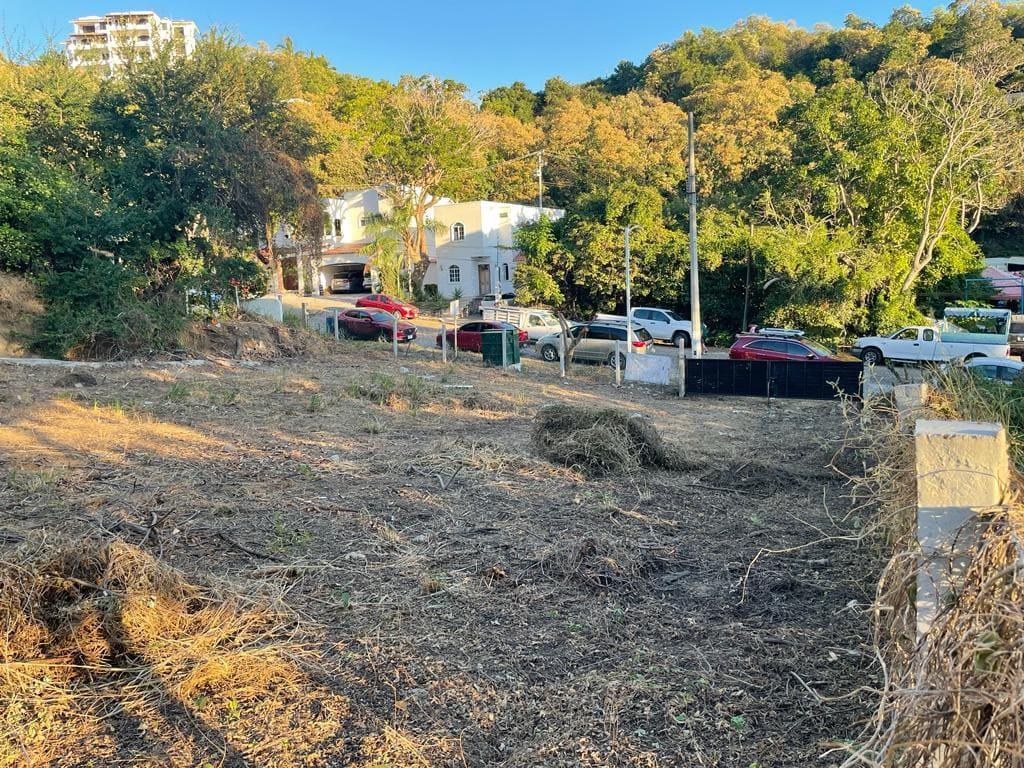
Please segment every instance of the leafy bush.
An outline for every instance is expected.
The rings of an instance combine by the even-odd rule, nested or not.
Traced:
[[[173,292],[147,294],[148,280],[130,268],[101,257],[89,256],[75,270],[44,273],[40,278],[40,293],[47,307],[39,332],[31,342],[32,349],[48,356],[75,359],[115,359],[142,352],[164,350],[178,347],[185,322],[181,303]]]
[[[269,283],[269,273],[261,264],[243,257],[233,256],[219,259],[212,270],[207,284],[211,290],[219,294],[226,299],[233,299],[234,288],[237,287],[241,299],[255,298],[266,294]]]

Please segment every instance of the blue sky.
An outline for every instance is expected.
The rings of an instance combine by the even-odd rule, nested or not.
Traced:
[[[625,3],[602,0],[523,0],[499,3],[492,0],[435,0],[431,2],[344,0],[329,3],[304,0],[139,0],[119,3],[108,0],[0,0],[0,20],[6,37],[40,46],[48,39],[62,40],[69,30],[68,22],[72,17],[118,10],[153,10],[164,16],[192,19],[204,30],[214,25],[234,30],[247,42],[276,44],[289,35],[298,48],[324,54],[341,71],[394,80],[403,73],[429,73],[464,81],[474,93],[519,79],[538,90],[548,77],[559,75],[573,83],[608,74],[622,58],[640,62],[656,45],[673,40],[687,30],[707,26],[722,28],[752,13],[809,26],[821,22],[838,26],[849,11],[874,21],[885,21],[894,5],[876,0],[719,0],[703,3],[666,0],[634,0]]]

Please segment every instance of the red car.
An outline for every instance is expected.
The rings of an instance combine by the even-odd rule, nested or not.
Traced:
[[[394,328],[394,316],[383,311],[377,310],[350,309],[338,314],[339,326],[339,333],[347,338],[368,339],[376,339],[391,341]],[[412,323],[398,321],[398,342],[410,342],[417,337],[417,329]]]
[[[730,347],[729,354],[730,359],[743,360],[835,362],[854,360],[850,356],[834,353],[821,345],[806,339],[798,332],[782,332],[775,334],[768,332],[760,332],[739,334],[734,344]]]
[[[464,324],[458,328],[458,349],[476,352],[482,352],[483,335],[484,331],[503,330],[509,330],[517,332],[519,345],[523,347],[529,344],[529,338],[527,333],[508,323],[496,321],[478,321]],[[446,332],[448,346],[451,348],[455,346],[455,328]],[[442,337],[439,332],[436,337],[436,346],[440,348],[442,344]]]
[[[418,309],[412,305],[384,294],[371,294],[360,298],[356,302],[356,307],[381,310],[405,319],[410,319],[415,318],[418,314]]]

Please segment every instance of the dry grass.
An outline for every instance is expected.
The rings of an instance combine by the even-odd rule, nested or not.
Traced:
[[[225,766],[505,766],[766,766],[795,768],[816,764],[824,746],[852,735],[865,713],[862,699],[820,702],[795,677],[824,697],[848,691],[863,681],[865,620],[847,605],[862,600],[874,565],[847,539],[819,539],[847,509],[839,478],[818,479],[832,449],[822,446],[840,427],[834,404],[714,398],[680,401],[656,390],[611,387],[607,380],[559,379],[557,368],[528,360],[521,375],[487,370],[470,354],[452,367],[421,348],[396,363],[380,345],[349,343],[325,356],[256,367],[220,364],[171,370],[152,365],[102,371],[97,386],[70,395],[39,384],[40,372],[3,369],[10,395],[0,403],[0,454],[18,473],[0,481],[0,558],[24,562],[7,536],[68,541],[74,536],[124,537],[172,564],[209,598],[268,590],[305,618],[316,659],[293,662],[299,675],[246,702],[199,690],[180,698],[180,675],[157,679],[139,653],[98,664],[103,671],[70,670],[55,692],[75,694],[51,741],[76,758],[55,765]],[[671,448],[704,465],[692,473],[648,465],[645,471],[594,477],[536,456],[531,449],[532,416],[546,404],[565,403],[643,415]],[[424,384],[423,405],[388,407],[386,398],[352,396],[381,375],[400,383],[407,374]],[[757,484],[766,467],[750,458],[773,458],[792,472]],[[747,566],[763,547],[782,554],[761,558],[747,577]],[[264,645],[291,642],[291,624]],[[140,675],[158,689],[126,686]],[[237,587],[213,589],[222,577]]]
[[[962,768],[966,766],[1017,768],[1024,765],[1024,602],[1024,551],[1021,547],[1022,509],[1011,506],[987,511],[981,537],[969,554],[971,563],[958,590],[935,619],[927,636],[920,643],[916,637],[915,583],[921,565],[916,542],[916,476],[911,425],[901,423],[890,403],[882,400],[859,415],[859,449],[867,462],[865,475],[856,481],[857,492],[878,504],[874,526],[885,534],[891,553],[879,581],[874,605],[875,651],[882,676],[876,709],[862,735],[850,745],[844,766],[872,766],[878,768]],[[955,392],[945,391],[933,402],[947,417],[962,418],[978,415],[957,407]]]
[[[189,583],[178,573],[135,546],[117,541],[101,543],[86,540],[54,549],[46,546],[22,549],[0,566],[0,699],[5,703],[0,716],[0,767],[45,765],[74,753],[75,744],[103,733],[103,721],[125,711],[142,721],[162,711],[190,710],[210,728],[221,727],[248,709],[272,703],[278,708],[302,691],[304,676],[295,662],[305,652],[296,639],[296,624],[290,616],[229,591]]]

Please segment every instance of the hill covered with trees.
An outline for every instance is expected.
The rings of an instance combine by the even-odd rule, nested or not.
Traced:
[[[492,90],[476,103],[459,83],[428,76],[381,82],[339,72],[324,57],[292,47],[253,48],[213,31],[186,62],[164,55],[130,64],[121,76],[104,80],[68,66],[60,54],[0,59],[0,268],[33,274],[50,309],[35,346],[50,354],[111,355],[170,344],[183,320],[182,292],[189,286],[224,287],[229,279],[256,293],[281,273],[267,236],[283,220],[316,244],[323,229],[318,197],[362,185],[387,188],[400,212],[421,226],[395,228],[396,248],[379,250],[416,283],[423,275],[425,222],[438,197],[535,200],[538,151],[544,164],[545,204],[566,208],[566,218],[523,230],[520,245],[527,257],[517,276],[522,294],[582,313],[613,308],[622,301],[621,240],[626,223],[642,227],[634,236],[636,298],[686,307],[685,111],[696,113],[700,244],[705,314],[712,331],[738,331],[749,281],[751,321],[798,324],[826,338],[894,326],[962,295],[963,277],[979,273],[983,255],[1020,253],[1024,202],[1024,100],[1024,4],[959,3],[927,15],[901,7],[884,26],[849,17],[843,27],[808,30],[755,16],[725,30],[694,31],[654,51],[641,63],[622,62],[607,78],[576,86],[554,77],[537,93],[518,82]]]

